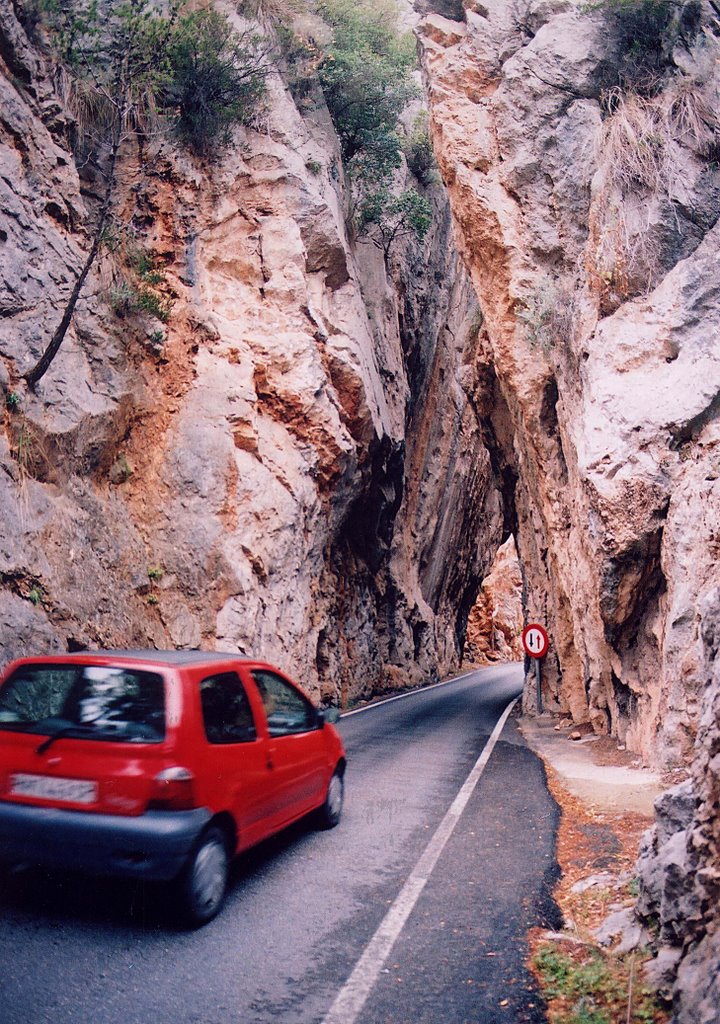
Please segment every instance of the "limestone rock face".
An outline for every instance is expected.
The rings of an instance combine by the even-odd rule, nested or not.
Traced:
[[[462,20],[429,13],[419,28],[436,151],[449,194],[461,252],[480,300],[485,325],[475,357],[478,375],[490,391],[487,438],[526,577],[529,615],[548,626],[552,645],[545,672],[545,705],[613,734],[653,763],[681,761],[691,755],[705,682],[699,605],[718,580],[718,538],[720,534],[720,428],[717,421],[720,372],[718,277],[720,173],[704,141],[685,132],[677,118],[678,103],[716,109],[720,70],[717,37],[702,30],[675,61],[682,67],[659,97],[642,100],[616,88],[622,57],[618,25],[609,14],[586,12],[566,2],[531,2],[521,19],[506,0],[467,5]],[[655,144],[656,163],[642,167],[633,162]]]
[[[350,241],[345,227],[347,204],[336,136],[324,107],[300,113],[278,74],[269,78],[266,110],[254,130],[238,129],[235,145],[210,167],[164,138],[138,153],[129,142],[122,154],[114,209],[116,220],[162,272],[158,291],[169,314],[166,322],[122,299],[135,281],[120,257],[104,252],[92,270],[61,351],[34,394],[21,381],[49,341],[87,251],[101,183],[86,165],[79,176],[70,146],[75,126],[56,95],[46,63],[18,21],[13,4],[0,0],[0,348],[3,403],[0,449],[0,663],[20,653],[101,646],[204,647],[257,654],[277,662],[323,700],[345,700],[438,677],[459,662],[466,620],[479,582],[505,532],[503,513],[478,410],[483,387],[475,366],[477,299],[451,245],[451,224],[442,188],[431,190],[436,217],[423,251],[394,248],[389,268],[374,244]]]
[[[720,588],[714,588],[701,604],[704,665],[707,681],[691,779],[663,795],[656,803],[656,825],[646,836],[638,866],[641,889],[638,911],[642,917],[653,918],[660,923],[660,947],[657,961],[671,963],[670,982],[673,986],[675,1024],[714,1024],[718,1019],[720,944],[720,712]]]
[[[705,139],[684,129],[677,111],[685,104],[716,110],[720,86],[717,31],[702,31],[673,54],[677,70],[656,96],[643,98],[617,87],[623,56],[616,15],[584,12],[567,2],[531,2],[520,18],[506,0],[492,0],[448,21],[443,12],[428,14],[420,29],[435,145],[458,231],[458,240],[485,315],[475,363],[491,394],[487,439],[523,566],[530,616],[547,622],[552,646],[546,669],[546,704],[612,733],[653,763],[693,762],[692,778],[657,802],[657,826],[646,838],[638,867],[642,885],[638,912],[661,925],[655,978],[674,993],[675,1024],[717,1024],[720,945],[720,723],[718,541],[720,534],[720,370],[718,280],[720,241],[720,173]]]
[[[468,620],[465,655],[468,661],[486,664],[523,660],[521,635],[523,626],[522,590],[522,576],[514,541],[511,536],[500,548],[489,572],[484,578],[477,600],[470,613]]]

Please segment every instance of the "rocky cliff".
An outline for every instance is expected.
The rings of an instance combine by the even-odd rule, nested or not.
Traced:
[[[549,706],[615,735],[654,764],[692,763],[692,778],[657,802],[657,825],[646,838],[640,863],[640,913],[660,930],[654,978],[673,996],[676,1024],[717,1023],[720,849],[718,610],[720,511],[720,348],[719,259],[720,29],[715,5],[598,5],[592,10],[565,2],[497,3],[426,6],[420,31],[435,147],[450,198],[462,254],[480,298],[485,324],[475,361],[495,390],[487,431],[491,455],[515,528],[531,616],[547,623],[553,642],[543,684]]]
[[[166,136],[121,149],[114,212],[132,238],[135,264],[108,246],[93,267],[64,345],[46,377],[31,392],[21,379],[46,346],[89,247],[89,228],[100,191],[98,169],[74,159],[71,146],[78,129],[23,5],[0,0],[0,376],[4,397],[0,459],[0,661],[25,652],[100,646],[195,646],[256,653],[283,666],[324,700],[348,699],[438,676],[459,660],[467,615],[506,526],[476,402],[474,347],[479,323],[475,296],[449,242],[451,225],[443,190],[430,186],[435,218],[422,249],[398,245],[388,261],[374,244],[351,239],[346,226],[347,201],[336,135],[322,101],[297,107],[279,72],[268,77],[265,105],[252,127],[237,129],[233,145],[214,163],[190,156]],[[137,282],[139,253],[152,270],[156,298],[143,309],[127,300]]]
[[[701,607],[701,634],[707,679],[691,777],[656,800],[656,825],[645,837],[638,865],[640,884],[639,915],[657,934],[657,959],[652,963],[653,981],[673,1000],[675,1024],[716,1024],[720,1000],[720,798],[720,588],[709,592]]]
[[[464,657],[471,663],[488,664],[523,660],[523,651],[521,637],[523,626],[522,585],[522,572],[517,557],[514,540],[511,536],[500,548],[490,569],[483,578],[480,592],[468,618]]]
[[[616,736],[651,762],[670,762],[690,757],[705,680],[700,605],[718,579],[720,350],[715,342],[720,321],[717,285],[720,200],[717,19],[710,7],[682,8],[680,22],[628,24],[644,4],[588,10],[567,2],[515,5],[499,1],[427,15],[419,28],[436,152],[449,193],[462,256],[471,273],[484,316],[484,329],[476,357],[479,378],[494,391],[487,432],[492,458],[514,524],[528,588],[528,613],[547,623],[553,640],[543,682],[548,705]]]

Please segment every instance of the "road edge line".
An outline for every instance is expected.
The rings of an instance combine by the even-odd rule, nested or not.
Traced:
[[[354,1024],[372,990],[381,970],[427,882],[444,848],[452,834],[483,772],[511,712],[520,698],[516,697],[508,705],[498,720],[479,757],[425,849],[357,962],[355,967],[323,1019],[323,1024]]]
[[[340,718],[343,719],[379,707],[388,703],[426,692],[460,681],[487,669],[503,668],[507,665],[520,664],[519,661],[494,665],[482,666],[460,675],[428,686],[417,687],[400,694],[389,697],[346,712],[341,713]]]

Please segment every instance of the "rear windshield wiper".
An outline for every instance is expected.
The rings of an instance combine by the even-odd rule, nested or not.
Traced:
[[[36,754],[42,754],[57,740],[67,735],[78,733],[82,734],[88,731],[95,731],[92,726],[80,723],[75,723],[64,726],[48,736],[45,740],[42,741],[36,749]]]

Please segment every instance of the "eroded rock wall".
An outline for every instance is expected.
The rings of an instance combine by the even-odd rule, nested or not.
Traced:
[[[720,808],[720,587],[708,593],[701,607],[703,665],[707,678],[691,776],[688,780],[664,794],[656,803],[656,826],[646,836],[638,865],[641,890],[638,908],[642,918],[655,927],[658,937],[657,959],[650,965],[655,980],[673,1000],[675,1024],[716,1024],[720,999]]]
[[[20,379],[45,347],[89,246],[88,227],[103,181],[89,165],[79,175],[70,146],[76,127],[59,100],[48,63],[26,33],[10,0],[0,0],[0,375],[5,403],[0,445],[0,662],[25,652],[104,646],[196,646],[255,653],[277,662],[323,699],[350,699],[446,673],[459,659],[466,615],[504,529],[502,507],[476,409],[468,397],[478,321],[475,295],[452,250],[450,220],[441,187],[431,190],[436,218],[423,250],[395,248],[389,270],[375,245],[350,241],[345,224],[347,205],[336,137],[323,104],[298,109],[279,75],[270,76],[264,112],[253,130],[238,130],[235,145],[214,165],[196,161],[166,137],[138,152],[129,142],[122,154],[114,213],[162,271],[162,302],[172,303],[168,323],[116,300],[124,280],[116,256],[104,252],[89,277],[63,348],[34,394]]]
[[[522,588],[523,584],[521,568],[518,561],[514,538],[510,537],[500,548],[489,572],[484,576],[480,592],[468,619],[464,656],[468,662],[483,664],[518,661],[524,658],[521,638],[523,623]]]
[[[419,28],[436,151],[451,202],[463,259],[469,268],[484,316],[484,331],[475,359],[486,386],[494,389],[486,438],[516,535],[528,587],[528,615],[547,623],[553,644],[545,669],[546,704],[612,733],[656,764],[681,760],[691,754],[706,679],[701,637],[701,603],[718,580],[720,426],[717,421],[720,374],[718,270],[720,174],[712,146],[718,123],[708,114],[709,137],[683,127],[677,112],[691,93],[695,109],[718,110],[718,29],[710,7],[674,53],[675,68],[655,95],[643,98],[618,88],[623,42],[610,15],[567,2],[491,3],[468,3],[454,21],[431,12]],[[657,158],[649,168],[636,160],[650,151]]]

